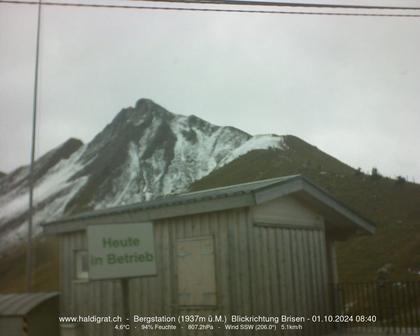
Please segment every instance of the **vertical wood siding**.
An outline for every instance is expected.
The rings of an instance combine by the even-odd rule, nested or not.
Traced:
[[[129,279],[130,302],[130,315],[150,316],[157,315],[200,314],[204,316],[213,315],[253,315],[265,314],[271,316],[286,314],[308,316],[325,312],[327,308],[328,287],[325,242],[325,234],[323,229],[301,229],[255,226],[251,209],[246,208],[159,220],[154,223],[157,276]],[[120,315],[122,310],[121,286],[119,280],[111,280],[80,282],[74,281],[74,250],[87,248],[87,241],[85,231],[62,235],[60,240],[61,304],[61,315]],[[213,307],[182,307],[177,305],[176,240],[203,236],[214,236],[217,301],[217,305]],[[114,330],[112,324],[97,325],[91,323],[84,325],[87,335],[102,336],[121,335],[122,331]],[[184,327],[172,335],[231,335],[222,328],[206,332],[187,331]],[[132,335],[160,335],[159,331],[142,331],[137,329],[132,331]],[[307,325],[301,334],[310,335],[319,335],[320,331]],[[245,331],[240,335],[259,334]],[[296,331],[281,334],[296,334]],[[172,334],[165,330],[166,335]]]
[[[257,293],[254,314],[265,314],[271,316],[287,315],[307,317],[327,313],[328,284],[326,264],[325,237],[324,231],[319,229],[307,230],[290,229],[255,226],[254,231],[255,242],[254,281],[254,289]],[[292,330],[281,334],[318,335],[324,332],[322,324],[305,323],[302,331]]]

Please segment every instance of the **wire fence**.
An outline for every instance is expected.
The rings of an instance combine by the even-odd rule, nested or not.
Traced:
[[[339,330],[348,333],[361,333],[405,335],[420,335],[420,281],[413,282],[387,282],[365,283],[344,283],[332,285],[333,294],[333,307],[335,316],[344,316],[351,317],[339,322],[335,322],[334,327]]]

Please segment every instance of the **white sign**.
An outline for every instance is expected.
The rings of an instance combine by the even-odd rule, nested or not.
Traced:
[[[87,232],[89,259],[89,278],[94,280],[132,277],[136,277],[156,274],[156,267],[154,245],[153,223],[139,223],[137,224],[126,224],[98,225],[88,226]]]

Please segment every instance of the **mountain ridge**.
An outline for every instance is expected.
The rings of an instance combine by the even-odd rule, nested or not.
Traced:
[[[302,174],[365,217],[378,224],[377,234],[370,236],[356,236],[347,242],[338,243],[339,272],[341,281],[373,281],[377,270],[388,264],[394,265],[391,278],[396,280],[417,279],[420,272],[420,213],[420,186],[401,179],[394,180],[378,175],[365,174],[295,136],[260,135],[252,136],[234,127],[213,125],[198,117],[174,114],[148,99],[140,99],[133,106],[122,109],[87,145],[76,139],[71,139],[40,157],[35,164],[37,178],[35,192],[36,208],[35,223],[66,214],[137,202],[159,196],[190,190],[198,190],[280,176]],[[24,238],[27,212],[27,177],[28,167],[21,167],[0,179],[0,247],[9,240],[16,243]],[[57,290],[57,239],[41,237],[37,246],[38,260],[36,289],[41,290]],[[19,248],[0,264],[0,273],[5,275],[0,280],[0,288],[19,290],[24,287],[24,248]]]
[[[185,191],[192,182],[203,177],[216,168],[228,163],[238,156],[256,148],[283,148],[282,136],[266,135],[252,136],[234,127],[214,125],[194,115],[186,116],[172,113],[149,99],[136,100],[134,105],[120,110],[109,124],[89,142],[84,144],[79,140],[72,138],[43,155],[35,161],[34,168],[35,232],[39,232],[38,226],[39,222],[65,214],[70,214],[82,211],[138,202],[151,199],[157,196]],[[0,242],[17,241],[24,235],[28,211],[27,191],[29,166],[22,166],[0,180]]]

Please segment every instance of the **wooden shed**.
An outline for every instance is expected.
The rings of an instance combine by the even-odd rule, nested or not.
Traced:
[[[55,335],[59,335],[58,313],[59,313],[58,293],[24,293],[22,294],[6,294],[0,295],[0,335],[15,336],[32,336]]]
[[[282,318],[310,317],[332,312],[329,284],[337,281],[334,246],[334,241],[346,239],[357,231],[373,233],[375,228],[373,224],[357,214],[302,176],[295,175],[164,197],[157,200],[70,216],[43,224],[45,233],[59,235],[60,257],[61,315],[71,316],[88,315],[116,315],[124,311],[124,284],[116,277],[105,280],[92,280],[88,273],[93,261],[88,255],[87,230],[98,225],[124,225],[128,223],[140,226],[152,223],[156,269],[146,276],[134,277],[127,280],[129,301],[126,308],[131,319],[131,334],[162,335],[161,331],[153,329],[142,330],[141,325],[133,322],[132,316],[183,316],[193,314],[204,316],[224,316],[228,325],[233,317],[238,324],[237,316],[263,316],[280,318],[272,334],[279,334],[282,326],[286,328],[280,334],[301,335],[319,335],[327,333],[328,323],[314,323],[309,320],[282,322]],[[110,323],[82,323],[81,328],[90,335],[120,335]],[[226,329],[226,322],[219,325],[203,320],[198,321],[210,326],[207,331],[200,330],[199,335],[230,335],[231,331]],[[177,329],[163,334],[181,335],[196,333],[177,320]],[[239,334],[258,334],[255,330],[243,331]],[[297,334],[295,328],[302,328]]]

